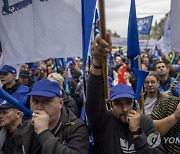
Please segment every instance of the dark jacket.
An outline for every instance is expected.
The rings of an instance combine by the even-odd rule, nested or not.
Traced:
[[[31,153],[36,154],[36,150],[38,146],[40,146],[42,154],[61,154],[59,153],[66,154],[86,154],[88,151],[89,142],[88,137],[88,132],[85,124],[79,119],[68,109],[64,107],[63,106],[60,120],[57,126],[52,130],[54,131],[46,130],[37,135],[34,133],[34,129],[30,122],[24,123],[21,127],[17,129],[13,135],[14,139],[14,149],[13,154],[29,154],[31,148]],[[31,144],[35,144],[31,142],[32,138],[36,138],[37,145],[33,145],[34,149],[33,150]]]
[[[8,93],[18,100],[18,101],[24,105],[26,105],[28,100],[28,96],[26,94],[30,91],[29,87],[22,85],[20,85],[17,81],[16,83],[12,88],[8,88],[8,90],[5,86],[1,87]]]
[[[75,100],[69,95],[65,94],[67,93],[65,92],[63,93],[64,105],[64,106],[69,108],[78,118],[79,116],[79,112],[78,107]]]
[[[140,126],[143,131],[143,133],[137,137],[133,139],[127,123],[123,123],[115,118],[112,112],[106,110],[103,91],[103,80],[102,76],[95,76],[91,74],[90,75],[88,80],[87,93],[86,112],[88,117],[94,138],[95,144],[95,154],[119,154],[128,153],[135,154],[133,153],[142,154],[160,154],[164,153],[162,146],[160,145],[154,148],[150,148],[148,143],[147,140],[147,136],[152,133],[155,133],[155,129],[153,125],[152,121],[149,117],[145,116],[141,116]]]

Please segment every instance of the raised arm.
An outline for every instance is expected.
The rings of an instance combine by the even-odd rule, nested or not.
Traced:
[[[92,131],[93,129],[93,128],[97,130],[99,126],[99,128],[102,126],[103,122],[106,118],[104,117],[106,117],[105,113],[107,112],[104,98],[104,92],[103,88],[104,86],[102,72],[102,54],[107,54],[111,52],[111,43],[110,34],[108,33],[106,33],[106,41],[100,38],[100,36],[96,38],[96,39],[93,43],[93,63],[90,70],[90,75],[88,79],[87,86],[87,93],[86,108],[86,112],[91,125]]]

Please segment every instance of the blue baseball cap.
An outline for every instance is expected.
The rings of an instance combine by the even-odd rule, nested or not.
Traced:
[[[51,81],[47,79],[41,79],[43,80],[36,81],[33,86],[31,92],[26,95],[28,95],[33,96],[31,95],[36,96],[41,96],[53,98],[52,97],[58,96],[62,98],[62,90],[58,83],[59,82],[53,81]]]
[[[131,86],[124,84],[119,84],[115,85],[115,86],[111,88],[110,95],[110,100],[113,101],[120,98],[129,98],[134,99],[134,92]]]
[[[74,59],[73,61],[72,59],[69,63],[69,65],[75,65]]]
[[[15,107],[11,104],[5,100],[1,98],[0,99],[0,109],[4,109],[13,108],[17,108]]]
[[[34,64],[30,66],[30,70],[33,71],[39,69],[39,66],[36,64]]]
[[[16,74],[16,69],[12,66],[8,65],[4,65],[0,70],[1,73],[6,73],[10,72],[11,73]]]
[[[22,70],[21,72],[20,70],[19,76],[23,76],[29,78],[27,77],[31,77],[30,72],[26,70]]]
[[[114,69],[116,67],[113,62],[112,64],[111,62],[110,67],[112,69]]]

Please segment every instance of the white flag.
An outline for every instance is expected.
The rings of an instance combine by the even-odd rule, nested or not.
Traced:
[[[0,0],[0,13],[0,38],[2,45],[4,56],[4,64],[13,64],[38,61],[50,58],[67,57],[71,57],[82,56],[82,38],[81,5],[81,0],[23,0]]]
[[[170,19],[170,14],[168,14],[166,21],[165,29],[164,30],[163,43],[163,47],[165,51],[165,52],[167,56],[170,51],[170,40],[171,34],[170,33],[171,29],[171,25],[169,24],[171,24]]]
[[[171,36],[170,42],[171,50],[175,51],[179,51],[180,53],[180,25],[179,27],[180,23],[180,0],[171,0],[171,4],[170,19],[170,24],[171,22],[170,26]]]

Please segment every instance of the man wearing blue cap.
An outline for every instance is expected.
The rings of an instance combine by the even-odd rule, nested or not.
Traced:
[[[95,154],[122,154],[126,153],[131,154],[143,154],[147,153],[148,154],[152,153],[156,154],[160,154],[164,153],[162,146],[160,143],[160,136],[156,133],[155,128],[152,121],[149,117],[145,116],[141,116],[140,108],[138,103],[136,103],[136,111],[131,109],[134,102],[134,93],[133,89],[129,86],[124,84],[119,84],[111,88],[110,95],[110,102],[112,111],[107,111],[104,97],[104,93],[103,88],[104,88],[102,72],[102,54],[107,54],[111,52],[111,42],[109,33],[106,34],[106,41],[97,36],[96,40],[93,44],[93,54],[94,58],[93,60],[93,64],[90,70],[90,75],[88,79],[87,92],[86,112],[88,117],[89,122],[91,127],[95,145],[94,146]],[[155,141],[153,143],[152,137]]]
[[[32,111],[36,114],[32,119],[25,123],[20,127],[18,129],[15,133],[14,148],[13,154],[21,154],[22,152],[27,153],[33,154],[37,154],[44,153],[42,154],[63,153],[79,153],[86,154],[88,150],[88,132],[85,124],[79,119],[67,108],[63,106],[63,102],[62,91],[58,83],[54,81],[51,81],[47,79],[43,79],[35,82],[33,86],[32,91],[27,95],[31,95],[30,103],[30,107]]]
[[[0,70],[0,80],[3,86],[2,85],[3,90],[4,90],[15,98],[21,103],[28,106],[27,103],[28,105],[28,96],[26,95],[29,91],[30,90],[29,87],[22,85],[18,84],[20,83],[16,81],[16,73],[17,73],[15,68],[12,66],[8,65],[4,65]],[[25,115],[25,119],[28,119],[28,117],[29,116]]]
[[[30,67],[31,77],[34,81],[37,81],[45,78],[45,74],[41,72],[41,70],[39,66],[36,64],[34,64]]]
[[[2,129],[0,131],[0,153],[4,153],[7,154],[11,153],[13,146],[11,143],[13,133],[16,128],[20,125],[21,125],[23,117],[23,113],[17,109],[12,105],[5,100],[1,99],[0,100],[0,127],[2,127]]]

